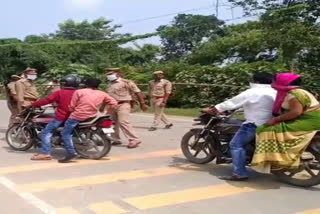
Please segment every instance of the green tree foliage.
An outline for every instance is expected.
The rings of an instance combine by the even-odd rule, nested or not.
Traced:
[[[23,42],[19,39],[15,38],[3,38],[5,39],[0,39],[0,45],[12,44],[21,43]]]
[[[111,25],[112,20],[107,20],[104,18],[100,18],[90,22],[86,20],[78,23],[70,19],[66,21],[63,23],[59,24],[59,30],[57,30],[54,36],[54,38],[65,40],[80,40],[93,41],[111,39],[117,38],[122,35],[115,33],[116,29],[120,28],[122,26],[118,25]]]
[[[149,63],[154,63],[158,61],[158,57],[160,56],[160,47],[155,45],[149,44],[142,45],[144,46],[135,45],[135,48],[129,47],[131,48],[126,48],[124,54],[123,52],[122,58],[130,65],[143,65]]]
[[[301,54],[308,52],[319,43],[320,35],[320,29],[318,25],[311,22],[307,19],[309,6],[304,4],[300,4],[285,8],[270,10],[262,15],[259,21],[253,22],[248,22],[244,24],[225,27],[225,36],[219,38],[213,41],[210,41],[199,46],[199,47],[189,59],[190,63],[212,64],[240,62],[252,62],[256,61],[259,54],[265,53],[271,55],[277,54],[280,62],[288,65],[288,67],[299,61]]]
[[[167,60],[178,59],[191,53],[195,47],[196,47],[204,41],[209,39],[214,40],[217,36],[222,34],[221,26],[223,25],[223,22],[219,20],[213,15],[208,16],[198,15],[178,14],[174,19],[171,25],[164,25],[160,26],[157,30],[160,34],[161,40],[163,47],[163,51],[164,59]]]
[[[205,65],[216,64],[220,65],[224,63],[245,62],[252,62],[256,61],[257,55],[260,53],[271,50],[267,42],[265,32],[261,28],[261,22],[249,22],[247,23],[233,26],[229,26],[225,28],[225,36],[215,39],[217,40],[209,41],[199,46],[189,58],[188,60],[191,64],[195,64],[199,63]]]
[[[25,37],[24,42],[27,43],[37,43],[48,42],[50,38],[49,37],[48,35],[44,34],[40,35],[41,36],[37,35],[29,35]]]
[[[303,4],[298,1],[288,1],[284,2],[271,0],[258,1],[252,0],[245,1],[233,0],[233,3],[242,5],[247,11],[254,9],[262,13],[258,20],[235,25],[225,25],[214,16],[208,16],[181,14],[175,17],[172,24],[159,27],[156,33],[135,36],[119,35],[114,32],[119,26],[113,26],[109,20],[99,19],[92,22],[84,21],[79,23],[69,20],[61,24],[57,32],[48,36],[44,35],[30,35],[23,41],[16,39],[0,39],[0,81],[5,81],[9,75],[20,72],[28,66],[37,68],[41,75],[40,82],[58,78],[69,73],[77,73],[83,76],[93,76],[105,81],[104,71],[105,67],[121,67],[123,76],[131,79],[142,85],[140,89],[147,90],[147,84],[152,77],[152,73],[157,70],[165,70],[166,77],[173,82],[185,83],[185,85],[177,85],[175,95],[170,101],[169,105],[176,107],[197,107],[217,103],[240,92],[248,87],[252,74],[259,71],[276,72],[286,72],[293,68],[303,76],[305,87],[313,91],[320,92],[319,84],[320,80],[320,26],[315,21],[318,6],[309,1]],[[162,46],[147,44],[140,46],[133,42],[139,39],[148,38],[160,34]],[[268,60],[274,56],[276,60]]]
[[[308,13],[307,19],[312,22],[316,22],[318,18],[320,15],[320,5],[318,0],[228,0],[236,6],[239,6],[243,8],[247,15],[254,13],[260,12],[264,12],[270,10],[276,9],[287,8],[303,4],[309,6],[307,9],[307,15]]]
[[[27,44],[29,43],[20,43],[16,44],[0,45],[0,77],[2,80],[15,73],[20,72],[27,67],[36,67],[40,72],[40,74],[50,72],[52,68],[67,66],[71,64],[82,64],[88,66],[98,73],[106,67],[125,66],[130,64],[133,65],[141,65],[152,60],[156,57],[157,48],[152,45],[146,45],[136,49],[130,49],[121,47],[121,44],[143,38],[147,38],[155,34],[147,34],[143,35],[120,38],[113,40],[89,41],[60,41],[50,40],[50,42]]]

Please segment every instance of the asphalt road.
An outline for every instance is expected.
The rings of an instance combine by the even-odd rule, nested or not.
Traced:
[[[223,175],[230,172],[230,165],[218,166],[213,163],[201,166],[188,163],[182,155],[179,149],[179,144],[182,136],[191,127],[192,119],[179,117],[171,117],[174,127],[170,130],[159,129],[155,132],[147,132],[152,120],[152,115],[138,114],[132,115],[132,122],[143,142],[139,148],[130,150],[123,146],[113,147],[108,157],[99,161],[81,160],[68,164],[59,164],[56,160],[41,162],[34,162],[29,159],[37,151],[31,150],[27,152],[15,152],[8,148],[4,138],[9,114],[5,102],[1,101],[0,106],[0,194],[1,214],[38,214],[42,213],[75,214],[205,214],[232,214],[236,213],[257,214],[316,214],[320,213],[320,186],[309,189],[302,189],[280,183],[275,180],[273,176],[262,175],[252,172],[252,178],[249,182],[239,183],[225,182],[217,179],[217,175]],[[64,150],[55,150],[53,154],[56,159],[62,157]]]

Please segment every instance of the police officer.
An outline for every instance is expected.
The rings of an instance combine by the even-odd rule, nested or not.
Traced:
[[[39,95],[35,86],[34,83],[37,77],[37,70],[33,68],[28,68],[24,70],[23,74],[23,78],[16,82],[15,87],[17,95],[17,105],[18,113],[22,113],[21,112],[25,107],[30,106],[32,102],[37,100],[39,97]]]
[[[8,127],[11,127],[13,124],[18,114],[17,103],[17,95],[15,87],[16,81],[17,81],[22,78],[21,77],[17,75],[12,75],[9,82],[6,87],[7,99],[7,104],[9,109],[11,113],[10,120],[9,118],[9,123]]]
[[[172,92],[172,86],[171,82],[165,79],[164,80],[164,75],[163,71],[158,71],[154,72],[154,80],[150,81],[149,84],[149,89],[150,103],[154,110],[154,120],[152,125],[149,131],[153,131],[157,130],[158,125],[159,127],[160,119],[165,125],[166,130],[170,128],[174,125],[173,124],[169,122],[164,112],[165,107],[170,95]]]
[[[56,79],[53,79],[53,80],[49,82],[47,87],[46,88],[47,93],[48,95],[53,93],[61,89],[59,83],[60,82]]]
[[[106,70],[108,79],[110,83],[108,90],[108,94],[112,97],[117,100],[118,104],[117,108],[112,112],[112,117],[115,122],[115,132],[114,137],[117,141],[113,144],[121,144],[120,135],[119,131],[121,127],[121,129],[126,138],[129,140],[128,148],[136,148],[141,142],[141,141],[136,134],[131,125],[129,121],[129,116],[132,107],[131,104],[133,100],[133,96],[136,95],[138,98],[140,106],[143,111],[147,111],[147,107],[144,101],[144,97],[140,90],[134,82],[126,79],[121,78],[120,73],[119,75],[120,69],[118,68],[110,68]]]

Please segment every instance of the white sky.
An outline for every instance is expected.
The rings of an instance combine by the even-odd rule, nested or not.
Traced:
[[[16,0],[1,0],[0,15],[0,38],[16,37],[22,39],[27,35],[33,34],[50,33],[56,31],[58,24],[70,18],[80,22],[85,19],[92,20],[101,17],[114,20],[114,24],[120,24],[139,19],[178,12],[195,8],[206,7],[212,6],[213,7],[188,13],[197,14],[210,15],[215,13],[215,9],[213,5],[217,0],[112,0],[30,0],[26,1]],[[157,27],[161,25],[168,24],[173,19],[174,15],[164,17],[141,22],[123,25],[119,32],[137,34],[141,34],[154,32]],[[219,19],[230,19],[234,17],[242,16],[242,12],[239,8],[232,11],[227,7],[220,7],[219,14]],[[143,42],[153,42],[158,43],[158,39],[154,38]],[[221,5],[231,4],[224,0],[219,0]],[[243,22],[246,20],[242,19],[228,23],[236,23]]]

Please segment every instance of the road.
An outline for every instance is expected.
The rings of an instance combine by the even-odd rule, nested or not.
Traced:
[[[152,119],[151,115],[139,114],[132,115],[132,121],[143,142],[139,148],[130,150],[123,146],[114,146],[108,157],[100,161],[84,160],[79,160],[69,164],[60,164],[55,160],[43,162],[34,162],[29,159],[37,151],[15,152],[9,149],[4,139],[9,113],[6,108],[5,102],[0,101],[0,136],[1,140],[0,155],[0,178],[1,214],[39,214],[43,213],[58,214],[197,214],[212,214],[216,213],[225,214],[243,213],[250,214],[316,214],[320,213],[320,186],[309,189],[302,189],[280,183],[271,176],[262,175],[252,172],[252,178],[249,182],[235,183],[222,181],[217,178],[218,175],[224,175],[230,172],[230,165],[217,166],[213,163],[199,166],[188,163],[183,157],[179,149],[179,143],[182,136],[191,126],[192,118],[171,117],[175,126],[170,130],[159,129],[155,132],[147,132]],[[55,150],[53,154],[56,159],[62,157],[64,150]]]

